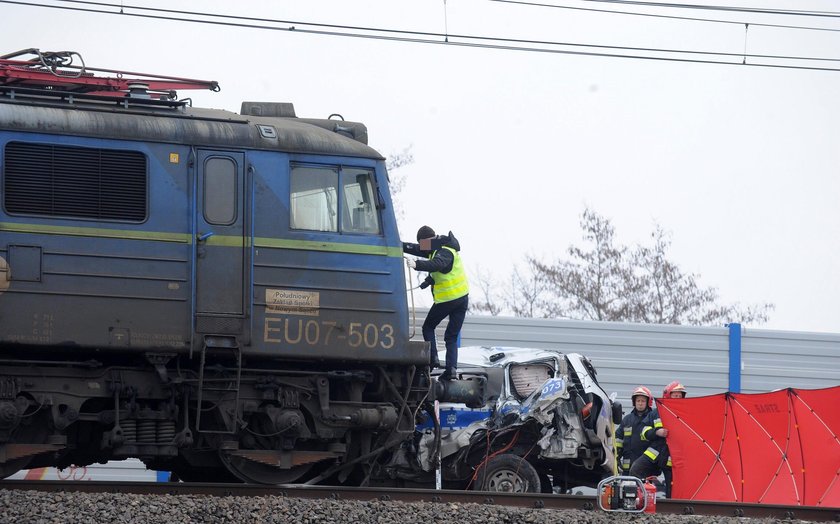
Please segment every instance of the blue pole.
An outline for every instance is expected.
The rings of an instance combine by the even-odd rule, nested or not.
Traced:
[[[726,326],[729,328],[729,391],[733,393],[741,393],[741,324],[737,323],[731,323]]]

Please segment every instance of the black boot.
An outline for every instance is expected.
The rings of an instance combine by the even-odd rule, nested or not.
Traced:
[[[440,361],[436,352],[431,353],[430,364],[430,368],[433,369],[437,369],[442,367]]]
[[[457,372],[455,368],[446,368],[444,372],[437,379],[441,381],[446,381],[455,380],[457,377]]]

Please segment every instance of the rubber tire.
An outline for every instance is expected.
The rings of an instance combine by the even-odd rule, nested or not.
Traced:
[[[471,489],[478,491],[541,493],[541,484],[539,475],[533,466],[526,460],[516,455],[506,453],[493,457],[486,463],[479,467]]]

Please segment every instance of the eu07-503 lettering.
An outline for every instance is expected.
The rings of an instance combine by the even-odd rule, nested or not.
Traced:
[[[303,344],[313,346],[322,346],[345,343],[349,346],[354,348],[363,347],[369,349],[390,349],[395,345],[394,330],[392,324],[381,324],[352,322],[348,324],[340,324],[336,321],[275,317],[266,317],[264,325],[264,339],[265,343]]]

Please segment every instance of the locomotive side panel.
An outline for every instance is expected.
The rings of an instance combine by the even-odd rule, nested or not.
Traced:
[[[4,211],[0,226],[6,234],[0,249],[9,271],[9,289],[0,307],[6,321],[0,329],[0,341],[30,345],[145,349],[198,349],[204,334],[234,335],[245,352],[302,359],[424,361],[416,347],[407,348],[408,332],[401,251],[381,160],[259,151],[244,152],[104,139],[7,132],[0,146],[14,157],[11,167],[4,161]],[[125,156],[135,164],[134,179],[112,182],[117,188],[108,195],[89,179],[106,180],[127,163],[119,156],[108,164],[99,159],[103,152]],[[210,189],[229,186],[232,203],[219,202]],[[326,176],[335,176],[333,196],[316,187]],[[78,199],[80,192],[96,200],[96,210],[80,209],[90,204]],[[125,199],[132,206],[133,214],[120,213]],[[224,179],[226,166],[232,166],[233,179]]]
[[[386,179],[381,160],[305,155],[273,155],[260,152],[251,154],[250,160],[255,167],[254,284],[253,292],[254,316],[253,350],[259,354],[311,360],[316,359],[389,362],[425,362],[420,348],[408,345],[407,308],[404,297],[404,279],[399,238],[393,216]]]
[[[190,304],[190,244],[186,161],[188,150],[165,146],[39,134],[5,132],[0,135],[3,181],[0,249],[8,267],[8,287],[0,298],[0,342],[25,345],[103,348],[116,347],[184,349],[188,347]]]

